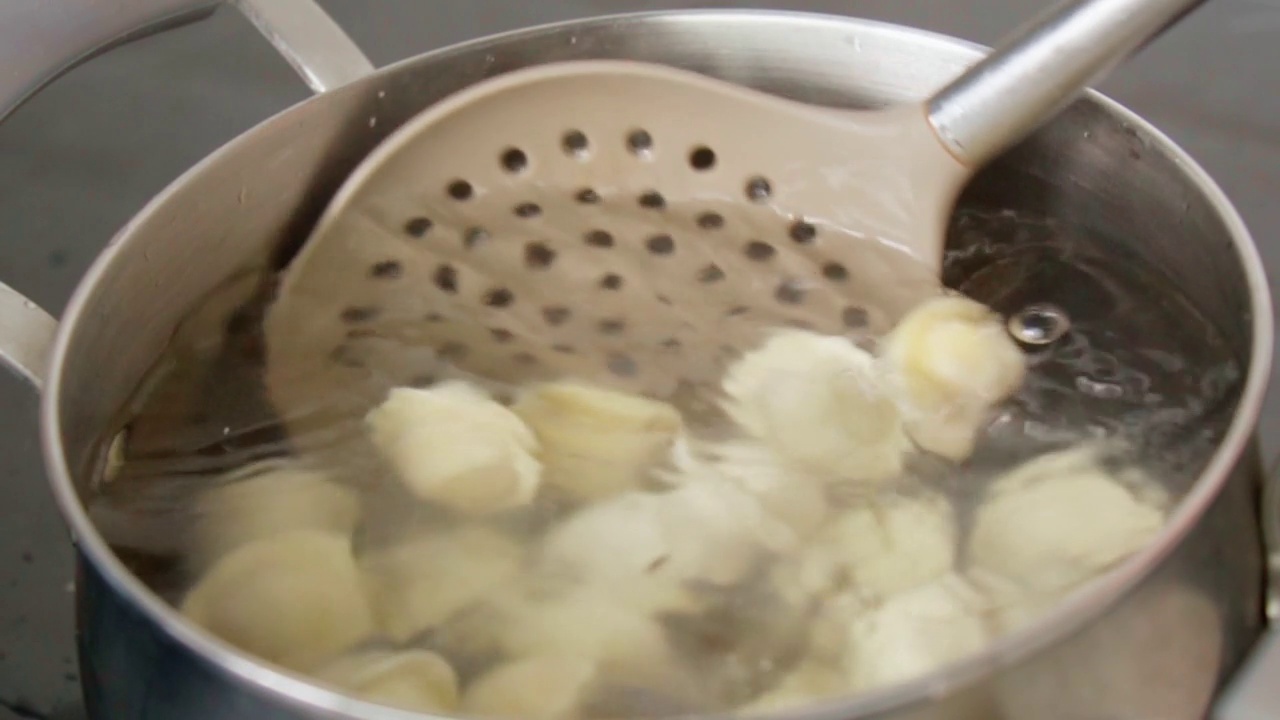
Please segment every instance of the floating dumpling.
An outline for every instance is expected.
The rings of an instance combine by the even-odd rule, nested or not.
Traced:
[[[517,543],[496,531],[476,526],[463,526],[455,529],[431,533],[370,553],[361,559],[360,566],[380,628],[389,636],[397,640],[405,640],[422,631],[439,625],[455,613],[484,598],[514,575],[520,567],[523,551]]]
[[[579,658],[550,655],[525,658],[501,665],[478,679],[465,691],[461,708],[465,715],[482,718],[507,718],[513,720],[570,720],[577,716],[579,708],[599,674],[596,663]]]
[[[941,579],[895,596],[880,606],[855,613],[849,620],[844,666],[854,688],[864,690],[913,679],[980,650],[990,639],[986,617],[988,608],[983,597],[961,577],[950,575]]]
[[[441,714],[456,711],[459,702],[458,679],[448,662],[435,653],[423,650],[373,651],[353,654],[330,663],[315,674],[318,679],[329,682],[367,701],[424,713]]]
[[[870,600],[887,597],[929,582],[953,571],[958,534],[949,500],[937,494],[920,492],[912,495],[890,495],[847,511],[829,523],[803,551],[777,568],[793,591],[813,598],[849,589]]]
[[[270,662],[295,670],[307,670],[348,648],[373,631],[373,618],[362,588],[348,537],[312,530],[290,531],[243,545],[221,558],[187,595],[180,609],[190,620],[229,643]]]
[[[891,380],[909,437],[924,449],[959,462],[970,455],[991,408],[1019,389],[1025,376],[1025,360],[1021,351],[1008,335],[999,317],[984,305],[961,296],[945,296],[927,301],[903,318],[882,343],[879,351],[886,376]]]
[[[290,462],[266,461],[235,472],[201,495],[196,518],[192,528],[189,556],[194,568],[202,569],[228,552],[246,543],[295,530],[325,531],[340,535],[351,535],[360,517],[360,500],[355,491],[329,480],[323,473]]]
[[[366,418],[371,440],[410,491],[418,497],[466,515],[486,515],[525,505],[533,499],[541,482],[541,466],[536,457],[538,446],[535,436],[520,418],[476,386],[453,380],[428,389],[396,388]]]
[[[992,484],[976,514],[968,550],[972,566],[1036,593],[1062,592],[1101,572],[1143,547],[1164,527],[1167,499],[1163,491],[1137,469],[1111,473],[1100,462],[1101,448],[1084,446],[1038,456],[1010,471]]]
[[[847,481],[878,483],[894,479],[902,470],[904,455],[909,446],[904,434],[896,405],[886,393],[873,357],[846,338],[798,330],[775,331],[762,346],[744,356],[728,370],[723,383],[726,412],[748,435],[767,444],[781,456],[807,470]]]
[[[669,404],[640,396],[569,382],[558,382],[535,386],[522,395],[512,409],[535,433],[541,447],[545,481],[578,501],[593,501],[631,489],[641,482],[654,465],[666,457],[682,428],[682,416]]]

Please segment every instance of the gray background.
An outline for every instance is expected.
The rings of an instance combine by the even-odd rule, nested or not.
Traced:
[[[225,9],[208,21],[112,51],[61,79],[0,125],[0,277],[57,314],[83,271],[112,234],[155,193],[201,157],[269,115],[307,97],[305,88],[244,20]],[[1274,278],[1280,263],[1280,10],[1280,0],[1214,0],[1106,82],[1103,89],[1154,122],[1196,157],[1232,197],[1253,231]],[[0,720],[24,717],[81,718],[72,642],[70,553],[64,531],[41,477],[31,392],[0,373],[0,564]],[[885,19],[988,43],[1049,0],[821,0],[758,2],[716,2],[565,0],[321,0],[378,65],[453,42],[535,23],[628,10],[699,7],[781,7]],[[1268,458],[1279,447],[1280,407],[1273,397],[1262,424]]]

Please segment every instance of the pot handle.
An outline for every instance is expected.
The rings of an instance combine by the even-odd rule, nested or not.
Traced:
[[[115,46],[209,16],[220,4],[218,0],[23,0],[8,2],[0,0],[0,115],[0,121],[48,83],[75,66]],[[225,0],[238,8],[318,94],[373,72],[373,64],[314,0]],[[40,307],[0,281],[0,365],[11,369],[38,389],[42,389],[45,371],[57,326],[56,321]]]
[[[1243,665],[1220,696],[1213,710],[1213,720],[1271,720],[1280,714],[1280,461],[1274,461],[1266,470],[1262,498],[1261,524],[1267,552],[1267,565],[1269,578],[1266,612],[1272,627],[1260,639]]]
[[[208,17],[221,3],[217,0],[19,0],[0,2],[0,116],[0,120],[59,75],[113,47],[164,30]],[[372,72],[374,66],[333,20],[312,0],[225,0],[239,8],[315,92],[323,92]]]
[[[33,302],[4,284],[0,282],[0,364],[10,369],[37,389],[42,391],[46,365],[57,329],[57,323],[52,316]]]

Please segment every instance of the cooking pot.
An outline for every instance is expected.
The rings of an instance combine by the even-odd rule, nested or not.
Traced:
[[[170,185],[113,239],[80,284],[60,323],[0,284],[0,359],[42,391],[41,426],[48,477],[78,549],[77,612],[81,674],[89,717],[116,720],[136,718],[401,718],[411,714],[350,699],[265,666],[189,624],[126,569],[91,523],[81,502],[96,475],[100,447],[115,417],[190,308],[223,280],[247,269],[271,270],[285,263],[342,180],[377,143],[424,107],[483,78],[533,64],[570,59],[627,58],[675,65],[807,102],[852,107],[924,96],[981,56],[982,48],[918,30],[847,18],[782,12],[686,11],[603,17],[511,32],[432,52],[376,70],[312,0],[242,0],[237,3],[318,93],[225,145]],[[1156,542],[1028,628],[1006,637],[979,655],[912,682],[789,715],[806,718],[1160,720],[1202,719],[1228,679],[1246,674],[1263,682],[1244,683],[1228,709],[1280,706],[1264,677],[1280,680],[1277,659],[1260,653],[1248,666],[1244,661],[1265,630],[1266,582],[1260,471],[1253,434],[1271,363],[1273,321],[1267,281],[1249,234],[1230,203],[1191,158],[1140,118],[1098,94],[1090,92],[1044,129],[980,174],[961,199],[962,208],[1030,210],[1072,219],[1112,243],[1115,254],[1165,273],[1223,334],[1243,368],[1242,390],[1228,429],[1204,470]],[[210,13],[217,3],[195,0],[45,0],[0,7],[0,118],[62,70],[113,44]]]

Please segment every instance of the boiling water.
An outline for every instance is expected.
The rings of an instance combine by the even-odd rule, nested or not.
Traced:
[[[1116,462],[1138,463],[1178,498],[1187,490],[1221,437],[1232,414],[1243,373],[1220,334],[1167,280],[1137,264],[1090,251],[1107,245],[1060,224],[1002,213],[966,213],[958,219],[946,264],[947,283],[1011,317],[1035,305],[1070,321],[1066,333],[1048,343],[1025,345],[1031,370],[1021,392],[1004,406],[986,430],[974,456],[962,466],[927,462],[917,471],[952,498],[964,520],[986,481],[1019,461],[1090,438],[1122,438],[1130,453]],[[89,499],[90,514],[124,561],[161,596],[176,604],[195,579],[183,559],[184,535],[192,522],[197,495],[223,474],[253,461],[289,454],[286,436],[263,396],[260,323],[265,293],[253,278],[243,278],[196,316],[178,336],[123,416],[121,442],[110,454],[107,471]],[[616,717],[715,709],[739,705],[779,676],[796,657],[800,620],[760,585],[749,582],[733,588],[710,588],[706,613],[663,618],[675,647],[685,656],[701,690],[678,702],[633,688],[616,691],[588,714]],[[372,465],[357,461],[340,471],[344,481],[363,490],[371,518],[356,538],[357,552],[391,542],[413,528],[452,521],[416,501]],[[532,507],[494,521],[505,532],[530,542],[566,510],[557,500],[542,498]],[[445,653],[466,680],[493,659],[451,646],[447,627],[411,641]],[[689,417],[706,416],[703,397],[678,400]],[[352,425],[330,431],[336,442],[359,429]]]

